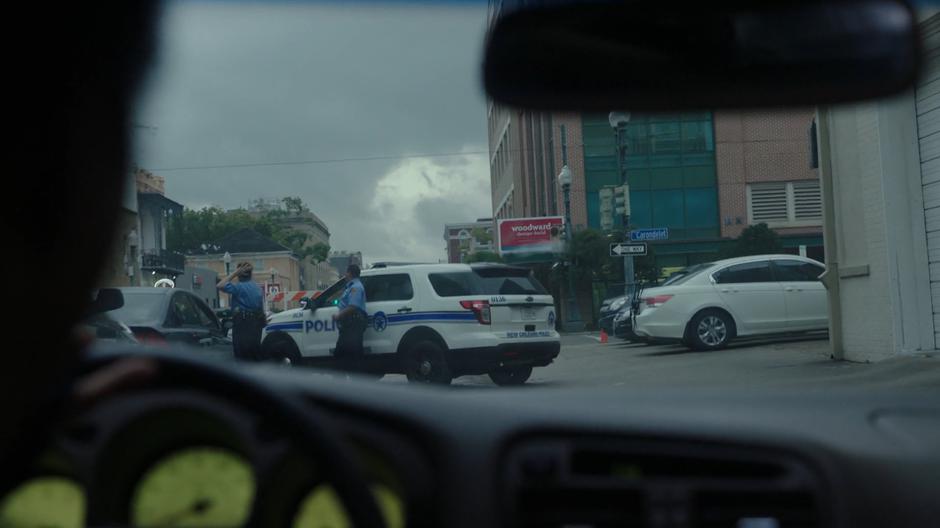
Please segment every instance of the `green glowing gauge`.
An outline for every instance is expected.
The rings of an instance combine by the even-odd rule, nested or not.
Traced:
[[[327,485],[320,485],[310,492],[302,502],[293,523],[294,528],[347,528],[352,526],[343,506],[333,488]],[[403,528],[405,524],[405,513],[404,506],[398,495],[382,484],[373,484],[372,489],[385,520],[387,528]]]
[[[248,521],[255,492],[255,482],[252,470],[242,457],[228,450],[214,447],[194,447],[175,452],[158,461],[146,472],[136,488],[131,505],[132,523],[137,526],[184,527],[211,526],[242,526]]]
[[[85,498],[82,488],[73,481],[63,477],[43,476],[28,481],[14,490],[0,501],[0,527],[45,528],[79,528],[85,525]]]

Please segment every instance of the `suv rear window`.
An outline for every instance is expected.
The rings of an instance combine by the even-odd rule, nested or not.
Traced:
[[[437,273],[429,273],[429,279],[436,294],[441,297],[453,297],[473,295],[544,295],[548,294],[544,287],[526,270],[502,269],[488,269],[463,272]]]

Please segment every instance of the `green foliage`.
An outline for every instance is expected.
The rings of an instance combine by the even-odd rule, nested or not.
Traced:
[[[490,251],[478,251],[469,254],[464,258],[464,263],[490,262],[497,263],[502,263],[503,259],[498,253]]]
[[[326,262],[329,256],[330,248],[331,247],[326,244],[318,242],[311,247],[310,258],[312,262],[317,263]]]
[[[315,263],[323,262],[328,258],[330,247],[322,243],[308,244],[308,235],[283,223],[284,217],[301,215],[310,211],[299,197],[286,197],[281,200],[282,207],[271,207],[262,200],[253,201],[251,211],[242,208],[227,211],[217,207],[205,207],[199,210],[184,209],[181,219],[167,233],[167,244],[169,249],[186,253],[214,252],[222,239],[240,229],[249,228],[289,248],[303,261],[308,259]]]
[[[478,244],[483,245],[491,243],[493,239],[493,235],[484,228],[474,228],[471,234]]]
[[[743,256],[782,253],[783,247],[778,234],[768,227],[766,223],[760,223],[747,227],[733,243],[725,247],[721,254],[721,258],[730,258]]]
[[[621,259],[609,257],[609,244],[617,241],[606,236],[602,231],[591,229],[584,229],[574,234],[570,244],[563,253],[564,261],[569,264],[576,281],[583,282],[595,280],[614,281],[622,280],[622,269]],[[557,266],[552,269],[551,278],[552,282],[565,280],[565,266]]]

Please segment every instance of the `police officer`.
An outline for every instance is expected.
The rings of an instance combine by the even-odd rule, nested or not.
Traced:
[[[261,333],[266,323],[266,319],[263,308],[263,295],[261,289],[252,279],[253,266],[248,262],[238,263],[236,270],[217,284],[217,289],[229,294],[231,300],[230,305],[233,312],[233,338],[234,354],[237,359],[252,361],[261,361]],[[239,282],[232,282],[237,277]]]
[[[333,315],[333,320],[338,322],[339,332],[335,350],[335,356],[351,366],[360,362],[364,353],[363,346],[363,335],[367,327],[366,297],[364,287],[360,279],[360,268],[354,264],[347,266],[346,275],[347,281],[343,295],[339,300],[339,312]]]

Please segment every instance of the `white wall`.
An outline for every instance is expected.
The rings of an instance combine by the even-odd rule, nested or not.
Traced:
[[[844,358],[855,361],[875,361],[895,356],[934,348],[922,200],[913,95],[908,95],[890,100],[833,109],[829,114],[835,229],[838,258]]]

